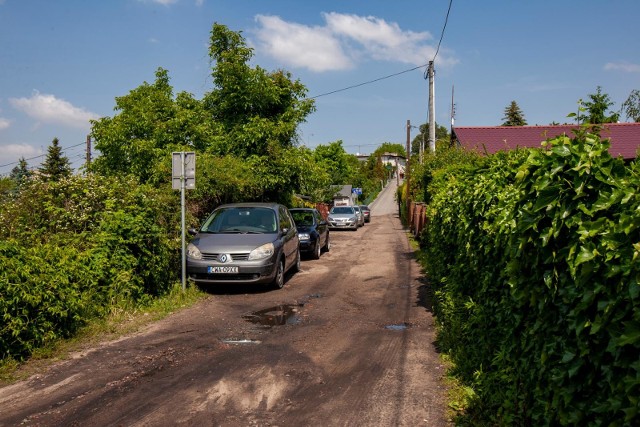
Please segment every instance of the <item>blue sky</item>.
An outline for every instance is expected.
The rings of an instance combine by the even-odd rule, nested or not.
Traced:
[[[399,73],[394,77],[317,98],[317,110],[300,129],[301,143],[311,147],[339,140],[349,153],[369,153],[383,142],[406,143],[406,120],[416,125],[427,121],[428,85],[423,68],[407,71],[432,61],[445,21],[449,0],[330,0],[322,1],[300,0],[0,0],[0,175],[8,174],[20,157],[26,157],[31,168],[38,166],[55,136],[75,168],[84,161],[84,143],[90,130],[89,119],[114,115],[115,99],[146,82],[153,82],[157,67],[167,68],[175,94],[184,90],[199,98],[212,87],[207,49],[211,27],[215,21],[242,33],[254,50],[253,64],[269,70],[285,69],[307,86],[312,97]],[[529,124],[563,123],[579,102],[601,86],[619,109],[632,90],[640,88],[640,0],[533,0],[453,0],[449,19],[435,64],[435,119],[449,129],[452,92],[453,88],[457,126],[491,126],[501,124],[505,108],[515,99]]]

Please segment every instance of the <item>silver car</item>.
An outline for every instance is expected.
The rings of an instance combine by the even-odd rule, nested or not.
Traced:
[[[359,206],[355,204],[354,209],[356,212],[358,220],[358,226],[361,227],[365,225],[365,217],[363,212]]]
[[[191,229],[190,232],[194,237],[187,247],[187,274],[194,282],[203,284],[212,283],[264,283],[271,284],[276,288],[283,288],[285,274],[289,269],[300,270],[300,257],[298,233],[294,222],[286,206],[274,203],[241,203],[220,206],[207,218],[199,230]]]
[[[328,216],[328,220],[330,229],[348,229],[357,230],[359,226],[357,214],[353,206],[335,206],[331,208]]]

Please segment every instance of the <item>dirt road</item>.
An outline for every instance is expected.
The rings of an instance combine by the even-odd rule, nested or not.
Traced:
[[[180,311],[138,333],[76,354],[28,380],[0,389],[0,426],[166,426],[182,425],[217,426],[445,426],[443,370],[434,347],[434,321],[421,299],[421,274],[399,220],[393,181],[372,206],[372,222],[357,231],[332,232],[332,249],[318,260],[303,260],[302,271],[288,278],[283,290],[274,291],[255,286],[227,286],[210,289],[211,297],[194,307]]]

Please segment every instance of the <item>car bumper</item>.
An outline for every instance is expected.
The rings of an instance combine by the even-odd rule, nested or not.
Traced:
[[[358,227],[358,223],[356,222],[329,222],[329,228],[334,230],[337,229],[357,229]]]
[[[304,253],[312,252],[315,248],[315,240],[300,240],[299,247],[300,247],[300,251]]]
[[[270,259],[266,261],[257,261],[237,262],[223,265],[229,267],[238,266],[238,273],[209,273],[208,268],[212,266],[221,266],[221,264],[204,260],[195,260],[187,258],[187,276],[192,280],[199,283],[215,283],[219,284],[238,283],[270,283],[275,279],[276,269],[276,263]]]

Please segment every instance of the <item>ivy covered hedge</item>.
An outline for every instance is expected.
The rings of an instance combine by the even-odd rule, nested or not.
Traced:
[[[56,182],[45,182],[37,180],[24,184],[16,198],[6,201],[0,208],[0,358],[25,358],[37,348],[57,338],[70,336],[90,318],[103,315],[117,304],[130,304],[165,292],[179,275],[179,199],[147,186],[141,186],[129,179],[107,178],[90,175],[86,177],[73,177]]]
[[[640,423],[640,169],[636,161],[628,165],[608,154],[609,143],[584,128],[575,138],[563,137],[548,141],[542,149],[517,151],[489,156],[473,167],[447,168],[433,175],[430,187],[429,223],[422,237],[430,278],[435,289],[435,309],[440,327],[439,344],[452,355],[459,377],[476,390],[476,397],[461,422],[473,425],[636,425]]]

